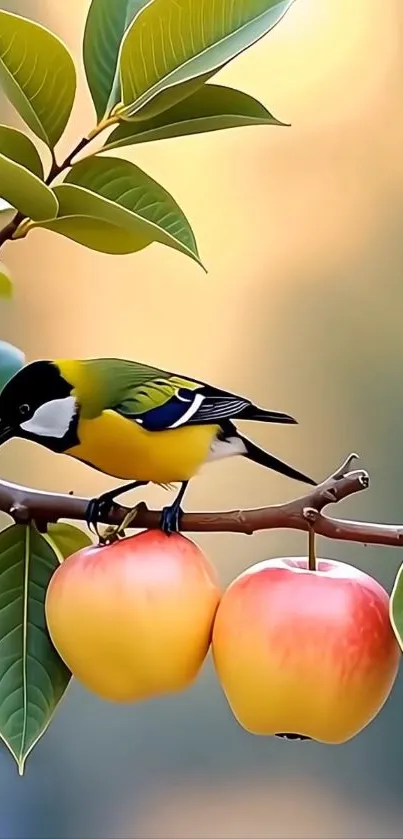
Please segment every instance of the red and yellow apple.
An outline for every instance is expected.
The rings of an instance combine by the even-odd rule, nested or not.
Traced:
[[[300,735],[327,743],[341,743],[353,737],[375,717],[389,696],[397,674],[400,660],[400,651],[389,620],[389,596],[381,585],[367,574],[348,564],[329,559],[317,559],[315,571],[308,570],[307,557],[274,559],[256,564],[236,578],[224,593],[217,611],[213,631],[212,651],[217,674],[232,711],[240,724],[251,733],[266,735]]]
[[[220,597],[215,570],[197,545],[189,539],[179,534],[168,536],[157,530],[143,532],[106,546],[92,546],[79,551],[66,559],[55,572],[48,587],[45,606],[48,629],[54,646],[75,677],[88,688],[103,698],[118,701],[129,701],[148,698],[184,689],[196,679],[210,646],[213,621]]]

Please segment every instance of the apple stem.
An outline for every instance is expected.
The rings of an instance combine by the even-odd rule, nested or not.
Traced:
[[[316,559],[315,544],[315,532],[314,528],[310,525],[308,533],[309,533],[308,540],[309,549],[308,556],[308,569],[311,571],[316,571],[317,569]]]

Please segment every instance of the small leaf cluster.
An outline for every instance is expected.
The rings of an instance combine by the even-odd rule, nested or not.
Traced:
[[[33,228],[43,228],[66,237],[86,247],[109,254],[130,254],[157,242],[177,250],[201,264],[196,239],[188,219],[171,194],[132,162],[109,155],[112,150],[141,143],[247,125],[283,125],[260,103],[244,92],[208,82],[218,71],[271,30],[295,0],[112,0],[91,0],[83,35],[83,63],[97,123],[60,165],[54,151],[68,124],[75,100],[77,76],[74,60],[63,42],[45,27],[18,15],[0,9],[0,85],[33,135],[47,147],[51,159],[47,174],[33,139],[14,127],[0,125],[0,242],[25,237]],[[10,297],[11,283],[7,267],[0,265],[0,294]],[[104,133],[103,144],[89,154],[87,146]],[[5,224],[11,211],[12,217],[1,238],[2,217]],[[86,156],[75,163],[74,159],[86,149]]]

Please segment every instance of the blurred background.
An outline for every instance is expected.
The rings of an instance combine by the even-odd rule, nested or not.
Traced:
[[[34,231],[26,240],[6,245],[3,256],[15,277],[15,299],[0,305],[0,337],[21,346],[30,360],[39,357],[116,355],[143,360],[241,392],[261,404],[294,414],[301,422],[297,428],[255,428],[254,439],[321,480],[351,451],[358,451],[373,480],[369,491],[340,505],[337,514],[386,522],[403,521],[402,381],[403,225],[403,7],[400,0],[299,0],[275,30],[219,74],[216,80],[253,94],[292,128],[254,127],[148,144],[114,152],[135,161],[173,193],[193,225],[208,275],[179,253],[155,245],[136,255],[119,257],[94,253],[50,232]],[[182,695],[129,707],[102,702],[73,683],[48,732],[29,758],[22,781],[4,747],[0,752],[0,839],[284,839],[402,838],[403,675],[380,716],[356,740],[337,747],[253,737],[242,730],[232,717],[208,660],[196,685]],[[300,486],[245,462],[213,464],[195,480],[186,498],[187,509],[215,509],[280,502],[300,493]],[[1,477],[45,489],[95,495],[113,484],[108,479],[29,444],[13,441],[0,454]],[[88,1],[2,0],[1,6],[46,24],[67,42],[78,63],[81,83],[72,119],[58,151],[59,159],[95,122],[84,81],[80,48]],[[223,586],[250,563],[273,556],[306,552],[304,534],[274,531],[249,537],[225,534],[196,537],[218,568]],[[390,590],[400,559],[397,550],[321,541],[320,555],[350,561],[372,574]],[[0,100],[0,121],[20,125],[4,98]],[[146,501],[157,506],[167,499],[162,490],[146,490]]]

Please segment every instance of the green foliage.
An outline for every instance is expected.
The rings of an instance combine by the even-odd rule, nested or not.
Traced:
[[[8,238],[22,238],[37,226],[56,232],[88,248],[111,254],[130,254],[157,242],[176,249],[201,264],[193,231],[184,213],[169,193],[135,165],[125,161],[95,157],[101,152],[139,143],[249,125],[281,125],[264,106],[244,92],[204,83],[227,63],[266,34],[280,19],[295,0],[184,0],[91,0],[83,36],[83,55],[85,71],[98,122],[65,161],[58,165],[53,150],[66,127],[75,97],[76,71],[72,58],[63,43],[46,28],[23,17],[0,9],[0,84],[30,129],[52,149],[52,166],[46,177],[37,149],[25,134],[7,126],[0,126],[0,244]],[[86,148],[92,140],[112,125],[117,126],[102,146],[70,169],[74,154]],[[52,188],[56,175],[66,179]],[[18,211],[14,227],[7,227]]]
[[[47,528],[47,533],[45,537],[61,556],[62,559],[65,559],[72,554],[86,547],[92,545],[92,541],[88,535],[82,529],[70,524],[62,522],[50,523]]]
[[[34,219],[41,219],[54,217],[57,213],[58,206],[56,198],[52,191],[43,181],[44,175],[42,161],[36,148],[32,142],[25,134],[18,130],[5,125],[0,125],[0,186],[3,198],[7,199],[9,210],[11,206]]]
[[[120,113],[127,119],[151,117],[171,107],[194,92],[231,60],[266,34],[286,12],[294,0],[221,0],[220,4],[212,0],[155,0],[145,6],[129,27],[123,40],[120,61],[121,81],[124,107]]]
[[[40,179],[43,180],[44,176],[42,161],[36,148],[32,142],[23,132],[5,125],[0,125],[0,153],[26,168]]]
[[[13,285],[10,272],[7,267],[4,263],[0,262],[0,298],[7,299],[12,297],[13,289]]]
[[[9,379],[20,369],[25,365],[25,355],[21,350],[4,341],[0,341],[0,389],[1,391]]]
[[[58,211],[58,203],[54,192],[40,179],[27,168],[0,152],[0,187],[3,197],[14,207],[24,215],[36,220],[54,218]]]
[[[397,573],[390,599],[390,617],[392,626],[399,644],[403,651],[403,564]]]
[[[96,111],[97,119],[101,120],[120,100],[120,86],[118,62],[118,58],[121,42],[124,34],[135,14],[150,0],[95,0],[91,0],[84,33],[83,51],[84,65],[88,84]]]
[[[279,121],[260,103],[246,93],[223,86],[207,84],[187,99],[180,102],[167,111],[150,118],[134,122],[122,122],[112,133],[106,141],[101,151],[152,141],[249,125],[285,125]]]
[[[74,101],[76,86],[76,75],[74,63],[67,49],[59,39],[45,28],[25,18],[0,10],[0,83],[8,97],[22,118],[35,134],[51,148],[55,146],[66,126]]]
[[[109,253],[137,251],[154,242],[159,242],[181,251],[199,261],[196,243],[188,221],[170,194],[138,167],[127,161],[116,158],[101,158],[93,157],[84,160],[72,167],[63,184],[54,188],[60,206],[58,219],[37,225],[62,234],[94,249]],[[83,216],[88,220],[87,228],[82,227]],[[118,236],[120,232],[126,233],[126,240]],[[119,250],[122,245],[127,245],[128,250]],[[100,228],[92,222],[101,222]]]
[[[44,607],[46,590],[51,577],[59,563],[58,557],[47,540],[31,525],[13,525],[0,532],[0,735],[17,762],[19,773],[23,774],[26,758],[46,729],[67,687],[71,675],[53,647],[46,627]]]

